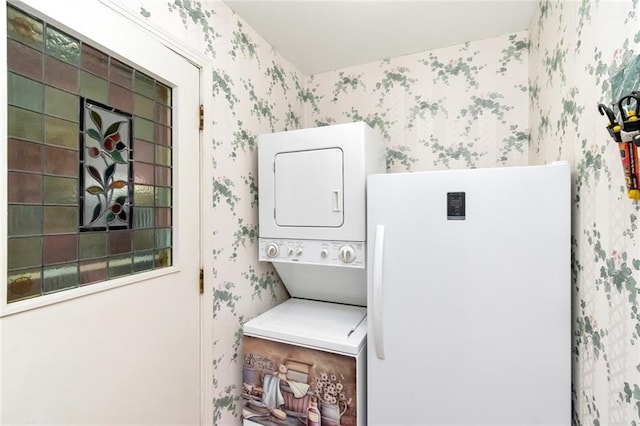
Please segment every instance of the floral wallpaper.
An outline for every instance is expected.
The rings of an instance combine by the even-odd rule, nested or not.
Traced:
[[[572,288],[573,292],[573,425],[640,425],[640,381],[638,280],[640,264],[636,238],[638,203],[626,197],[619,153],[605,130],[605,119],[597,113],[597,102],[609,103],[636,88],[640,66],[639,0],[624,2],[541,0],[527,31],[305,77],[296,70],[222,2],[181,0],[124,0],[130,8],[212,59],[214,113],[206,115],[213,130],[213,198],[209,203],[217,224],[209,233],[214,242],[214,366],[212,410],[215,424],[240,424],[241,324],[289,297],[271,266],[257,261],[257,137],[260,133],[364,120],[383,136],[388,152],[389,172],[435,169],[539,164],[561,159],[571,162],[573,170]]]
[[[307,78],[305,88],[305,123],[307,127],[362,120],[366,122],[383,136],[387,146],[387,164],[390,172],[528,164],[529,139],[527,69],[528,36],[526,31],[488,39],[315,75]]]
[[[540,1],[530,29],[529,81],[531,136],[529,156],[533,165],[565,158],[571,162],[573,171],[572,287],[573,293],[573,425],[640,425],[640,323],[639,300],[640,258],[636,233],[639,203],[626,197],[625,182],[618,149],[606,131],[607,120],[598,113],[596,104],[616,102],[621,96],[639,88],[640,21],[638,0],[619,2],[587,1]]]

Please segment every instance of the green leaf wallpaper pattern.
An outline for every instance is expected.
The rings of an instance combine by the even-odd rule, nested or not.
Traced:
[[[187,18],[190,18],[193,24],[200,25],[200,31],[206,44],[205,52],[215,58],[216,52],[214,45],[215,40],[222,36],[210,24],[215,12],[211,10],[203,9],[202,2],[189,0],[175,0],[172,2],[168,2],[167,4],[170,11],[177,11],[185,28],[189,28]],[[146,17],[150,16],[150,12],[146,12]]]
[[[234,240],[232,247],[233,252],[230,257],[230,260],[235,261],[238,259],[238,251],[241,246],[248,249],[255,250],[258,237],[258,229],[257,225],[245,224],[242,218],[238,219],[236,230],[234,233]]]
[[[500,68],[496,72],[504,76],[509,69],[508,65],[512,60],[521,61],[525,58],[528,52],[529,44],[528,40],[519,39],[516,34],[513,34],[509,36],[509,46],[502,49],[502,57],[500,60]]]
[[[529,57],[530,66],[531,124],[530,161],[535,164],[566,158],[571,162],[573,170],[572,294],[573,300],[573,425],[640,424],[640,406],[635,390],[640,382],[637,354],[640,325],[639,287],[640,263],[636,238],[638,203],[627,198],[617,145],[611,141],[604,127],[606,123],[596,110],[597,102],[609,103],[630,91],[639,89],[636,67],[640,39],[636,38],[639,23],[637,14],[638,2],[543,1],[539,4],[531,34]]]
[[[345,94],[349,92],[362,91],[368,90],[362,81],[363,74],[348,74],[342,71],[338,72],[338,78],[334,85],[333,96],[332,102],[337,101],[340,93]]]
[[[213,206],[215,209],[223,198],[234,216],[236,215],[235,209],[237,204],[241,201],[239,196],[235,195],[232,190],[235,185],[233,181],[228,178],[218,177],[213,183]]]
[[[479,71],[487,66],[487,64],[478,65],[474,61],[474,56],[476,56],[481,52],[475,51],[471,56],[459,57],[444,63],[435,53],[429,53],[428,58],[419,61],[430,68],[432,75],[432,82],[435,84],[443,83],[448,84],[452,77],[463,76],[468,86],[478,88],[477,75]],[[468,55],[467,50],[471,43],[467,43],[458,51],[462,54]],[[520,61],[522,58],[515,58]]]
[[[228,53],[234,58],[238,56],[238,50],[243,55],[249,59],[255,59],[259,67],[261,61],[257,55],[258,47],[252,40],[251,36],[243,30],[243,25],[240,21],[236,21],[237,29],[232,33],[233,37],[231,40],[232,47]]]
[[[233,83],[229,75],[223,70],[214,70],[212,75],[213,83],[213,95],[216,96],[223,93],[232,111],[233,111],[236,104],[240,101],[238,97],[233,93],[232,88]]]
[[[239,149],[243,151],[253,151],[257,149],[257,135],[250,134],[247,130],[243,128],[243,124],[242,121],[238,120],[237,125],[237,129],[234,133],[234,138],[233,145],[234,149],[231,155],[232,158],[238,157],[236,151]]]

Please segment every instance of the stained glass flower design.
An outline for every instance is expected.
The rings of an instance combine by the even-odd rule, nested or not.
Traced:
[[[131,198],[131,169],[130,165],[131,155],[131,119],[127,114],[95,104],[85,100],[84,107],[83,181],[81,182],[84,203],[82,209],[83,229],[129,228],[130,222]]]

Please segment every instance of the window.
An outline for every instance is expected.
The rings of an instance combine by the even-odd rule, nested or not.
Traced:
[[[7,148],[8,152],[8,274],[7,303],[172,265],[172,90],[167,85],[50,25],[11,6],[7,6],[8,114]]]

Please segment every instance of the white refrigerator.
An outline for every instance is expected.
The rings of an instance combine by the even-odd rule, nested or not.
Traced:
[[[571,425],[571,381],[570,172],[567,162],[556,162],[551,165],[370,175],[367,182],[368,292],[367,420],[369,425],[546,425]]]

